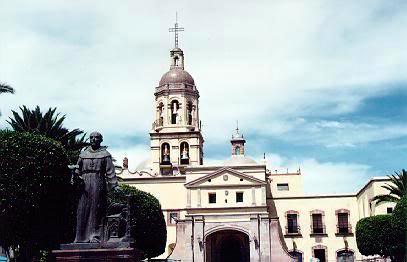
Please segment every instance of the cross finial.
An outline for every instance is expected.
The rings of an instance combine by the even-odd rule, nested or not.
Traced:
[[[239,131],[238,120],[236,120],[236,134],[239,134]]]
[[[169,28],[169,32],[174,32],[175,38],[175,48],[179,47],[178,46],[178,32],[184,31],[184,28],[182,27],[178,27],[178,20],[177,11],[176,13],[176,20],[175,24],[173,28]]]

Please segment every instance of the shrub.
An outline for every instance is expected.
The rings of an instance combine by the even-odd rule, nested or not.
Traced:
[[[74,214],[73,192],[70,182],[67,153],[60,143],[53,140],[37,134],[21,132],[0,131],[0,245],[6,248],[12,248],[16,250],[20,260],[25,261],[31,261],[33,256],[37,256],[40,250],[45,250],[57,247],[58,243],[69,241],[73,236]]]
[[[127,185],[120,185],[120,189],[109,193],[109,204],[113,202],[116,203],[126,204],[128,196],[132,197],[131,215],[132,223],[131,236],[136,240],[136,247],[143,251],[146,257],[149,258],[155,257],[161,254],[165,251],[165,247],[167,236],[166,225],[163,213],[159,201],[152,195]]]
[[[393,248],[394,229],[392,217],[391,215],[375,215],[377,216],[367,217],[362,219],[357,222],[356,229],[356,239],[358,248],[361,253],[362,254],[367,256],[372,255],[389,256],[392,254]]]

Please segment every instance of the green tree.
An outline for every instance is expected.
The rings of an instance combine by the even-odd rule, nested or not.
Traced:
[[[10,86],[4,83],[0,83],[0,94],[5,93],[9,93],[14,94],[15,90]],[[0,115],[1,117],[1,113],[0,111]]]
[[[114,203],[119,203],[126,206],[128,197],[132,197],[131,217],[133,227],[131,229],[131,235],[135,240],[137,248],[144,252],[146,258],[150,258],[155,257],[161,254],[165,251],[165,247],[167,236],[166,225],[163,213],[159,201],[154,196],[150,194],[127,185],[120,185],[119,190],[111,191],[108,200],[108,205],[110,206]]]
[[[49,108],[48,110],[44,115],[39,106],[38,106],[33,110],[28,109],[25,105],[24,107],[20,107],[21,115],[15,111],[12,111],[13,115],[8,122],[14,131],[21,132],[28,132],[40,134],[60,142],[67,151],[70,156],[71,161],[76,161],[79,153],[82,148],[87,145],[84,132],[78,129],[69,130],[62,125],[66,117],[66,115],[60,116],[60,113],[56,113],[56,108]]]
[[[397,261],[407,261],[407,196],[403,196],[400,200],[395,207],[392,214],[393,218],[393,225],[397,234],[393,239],[396,239],[394,249],[394,256],[396,257]],[[404,260],[403,259],[404,256]]]
[[[2,83],[0,83],[0,94],[3,93],[12,93],[12,95],[15,91],[12,87],[6,84]]]
[[[378,195],[373,198],[372,201],[376,201],[376,205],[377,205],[384,202],[393,202],[397,203],[401,198],[407,195],[407,171],[403,169],[401,172],[395,172],[395,175],[389,175],[388,178],[390,179],[390,183],[388,183],[382,186],[383,188],[388,190],[389,192],[388,194]]]
[[[41,135],[24,132],[0,131],[0,246],[14,249],[18,255],[18,261],[32,261],[34,257],[39,255],[39,251],[56,248],[59,243],[71,241],[73,236],[73,230],[75,213],[74,192],[70,183],[69,171],[67,167],[68,163],[68,155],[60,143]]]
[[[356,228],[356,239],[358,248],[361,254],[368,256],[373,255],[379,255],[383,257],[389,257],[396,262],[406,262],[405,258],[407,250],[406,239],[407,229],[406,225],[407,221],[407,196],[404,196],[398,203],[395,208],[392,215],[378,215],[364,218],[358,221]]]

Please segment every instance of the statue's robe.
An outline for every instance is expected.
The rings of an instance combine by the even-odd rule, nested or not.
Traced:
[[[75,243],[99,242],[102,238],[102,220],[106,212],[107,196],[107,192],[118,185],[117,179],[115,174],[115,170],[110,153],[106,149],[106,147],[101,147],[97,150],[93,150],[90,146],[80,153],[78,161],[78,172],[83,180],[83,186],[80,197],[77,210],[77,221]]]

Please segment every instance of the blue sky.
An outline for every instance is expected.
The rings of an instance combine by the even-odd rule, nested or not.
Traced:
[[[271,170],[295,170],[301,167],[306,193],[332,193],[355,192],[373,176],[381,176],[406,167],[407,151],[407,54],[406,49],[407,5],[405,1],[258,1],[253,2],[225,0],[221,6],[217,1],[102,1],[69,1],[41,0],[36,2],[10,1],[4,2],[0,11],[0,80],[13,86],[17,91],[15,95],[1,95],[0,100],[0,127],[5,129],[7,116],[21,105],[40,106],[44,109],[55,106],[67,116],[66,125],[70,128],[80,128],[86,131],[100,130],[105,135],[105,142],[118,160],[127,155],[132,168],[149,156],[149,131],[153,117],[153,91],[161,77],[169,68],[169,51],[173,46],[173,36],[167,31],[173,24],[176,10],[184,30],[180,37],[180,45],[186,56],[186,70],[192,74],[200,92],[200,111],[205,137],[205,157],[208,163],[227,158],[230,152],[229,140],[237,119],[247,141],[247,154],[259,160],[265,151]]]

